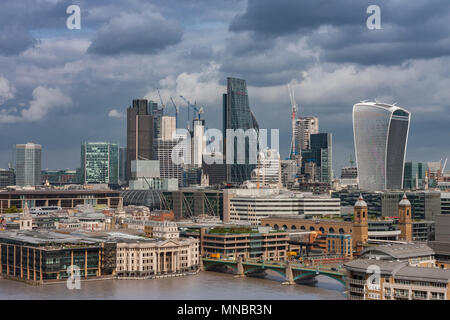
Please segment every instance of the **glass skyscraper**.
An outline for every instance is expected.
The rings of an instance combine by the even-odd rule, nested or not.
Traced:
[[[359,180],[359,188],[365,190],[371,191],[393,189],[401,189],[403,184],[404,166],[410,119],[410,113],[404,109],[394,105],[384,104],[376,102],[361,102],[353,106],[353,125],[355,149]]]
[[[226,148],[227,138],[226,129],[232,129],[234,130],[241,129],[246,132],[249,129],[254,129],[258,135],[259,130],[259,126],[250,108],[247,89],[245,80],[229,77],[227,80],[227,93],[223,95],[223,116],[224,152],[224,157],[226,160],[227,146]],[[246,180],[250,180],[252,170],[256,167],[256,163],[254,164],[250,163],[250,151],[255,150],[254,158],[256,159],[257,148],[250,148],[248,141],[246,137],[245,146],[245,155],[237,155],[237,142],[234,143],[234,163],[226,165],[226,176],[227,182],[239,184]],[[238,163],[238,156],[243,157],[243,164]]]
[[[16,163],[16,184],[19,186],[35,186],[41,184],[41,155],[42,149],[41,145],[32,143],[25,144],[16,144],[16,158],[15,156]]]
[[[325,182],[329,183],[333,180],[332,159],[332,133],[318,133],[316,134],[311,134],[310,137],[311,150],[314,151],[317,156],[316,163],[316,168],[317,180],[320,182]]]
[[[81,184],[110,184],[117,185],[119,182],[119,149],[118,144],[103,142],[84,142],[81,146]]]
[[[403,183],[403,189],[420,189],[424,188],[425,177],[428,169],[427,163],[419,162],[418,163],[412,162],[406,162],[405,167]]]

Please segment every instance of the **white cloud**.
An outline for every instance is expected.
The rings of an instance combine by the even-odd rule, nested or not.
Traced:
[[[0,76],[0,105],[4,103],[7,100],[14,98],[14,96],[15,88],[9,83],[8,79],[5,78]]]
[[[73,103],[71,98],[63,93],[59,88],[49,88],[41,86],[37,86],[32,93],[33,99],[30,103],[28,108],[23,109],[18,113],[16,108],[5,109],[0,112],[0,123],[6,123],[29,122],[39,121],[45,118],[48,113],[53,110],[69,108]]]
[[[114,118],[124,118],[125,116],[125,114],[115,109],[113,109],[109,111],[108,116]]]
[[[204,106],[209,109],[210,107],[215,108],[220,107],[222,94],[226,92],[226,87],[219,84],[220,76],[219,65],[215,63],[211,63],[208,65],[203,67],[201,71],[192,73],[184,72],[181,73],[176,76],[169,76],[159,81],[160,87],[160,92],[165,104],[171,106],[170,97],[172,97],[179,106],[185,107],[186,103],[180,99],[180,95],[184,97],[192,103],[197,102],[197,105]],[[157,90],[151,90],[144,98],[160,102]]]

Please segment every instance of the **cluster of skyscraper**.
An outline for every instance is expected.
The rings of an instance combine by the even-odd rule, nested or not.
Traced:
[[[131,185],[145,188],[155,185],[167,184],[180,186],[218,184],[226,183],[238,186],[247,181],[259,185],[267,182],[279,186],[281,181],[331,183],[333,179],[332,156],[332,133],[319,133],[319,120],[315,117],[293,117],[293,139],[290,160],[280,160],[279,150],[262,149],[258,142],[256,146],[250,145],[250,131],[258,136],[260,132],[258,123],[251,109],[245,80],[227,77],[227,92],[223,94],[223,136],[216,151],[207,146],[205,131],[205,120],[200,118],[200,112],[187,133],[177,134],[176,117],[164,115],[164,105],[161,109],[156,102],[136,98],[127,110],[127,148],[121,147],[116,143],[102,142],[82,142],[81,147],[81,162],[76,174],[81,184]],[[359,189],[370,191],[408,188],[417,189],[427,183],[427,164],[405,163],[406,150],[410,119],[410,112],[397,106],[375,102],[361,102],[353,106],[353,127],[357,168],[345,168],[345,177],[348,181],[358,177]],[[17,186],[32,186],[41,184],[41,145],[29,143],[16,145],[16,170],[0,170],[1,183],[10,183],[12,172]],[[172,152],[185,139],[189,139],[189,150],[180,149],[175,151],[188,155],[188,160],[183,163],[173,163]],[[244,151],[240,153],[236,136],[229,136],[228,129],[236,130],[241,129],[246,133]],[[218,159],[217,163],[205,162],[206,157]],[[224,163],[229,152],[233,163]],[[257,163],[251,162],[252,155],[259,159]],[[231,150],[229,142],[235,139]],[[73,174],[68,172],[59,172],[63,175]],[[68,181],[72,181],[70,177],[65,177]]]

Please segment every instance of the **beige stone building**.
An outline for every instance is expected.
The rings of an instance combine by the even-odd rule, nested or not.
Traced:
[[[117,258],[116,273],[118,277],[138,277],[142,278],[160,275],[178,274],[197,271],[199,266],[199,239],[187,238],[189,239],[178,239],[158,240],[154,239],[136,240],[125,241],[117,243]]]

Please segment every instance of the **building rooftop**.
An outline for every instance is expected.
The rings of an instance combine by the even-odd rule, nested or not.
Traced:
[[[427,244],[433,249],[436,254],[449,255],[450,253],[450,242],[436,241],[429,241]]]
[[[369,274],[374,273],[369,270],[375,270],[378,266],[380,269],[380,273],[386,275],[392,275],[397,280],[408,280],[430,282],[435,282],[448,283],[450,280],[450,269],[445,269],[422,267],[415,267],[409,266],[407,262],[403,262],[369,259],[362,259],[351,260],[343,265],[347,270],[355,272],[360,272]]]
[[[377,256],[384,255],[393,259],[403,259],[411,257],[429,256],[434,255],[434,250],[425,244],[419,243],[407,243],[399,244],[394,243],[390,244],[382,245],[371,247],[366,248],[361,252],[361,256]]]
[[[391,274],[395,271],[405,266],[407,266],[407,262],[390,261],[384,260],[367,259],[361,258],[362,259],[357,259],[344,263],[345,268],[351,271],[368,273],[369,267],[378,266],[380,269],[381,274]]]
[[[448,283],[450,279],[450,270],[446,269],[421,267],[405,266],[394,273],[394,279],[407,280],[421,281],[428,282],[428,281],[437,282]]]

